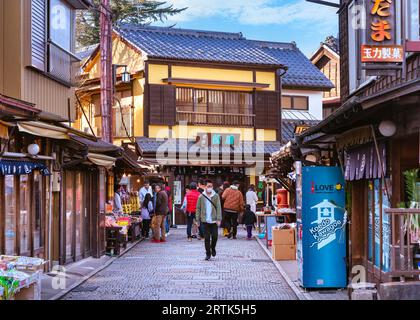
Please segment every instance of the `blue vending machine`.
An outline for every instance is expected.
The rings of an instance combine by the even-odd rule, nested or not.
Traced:
[[[345,182],[341,169],[337,167],[302,167],[298,162],[297,169],[297,239],[297,259],[299,271],[299,281],[301,286],[305,288],[343,288],[347,286],[346,258],[347,253],[346,246],[346,231],[347,215],[345,209]]]

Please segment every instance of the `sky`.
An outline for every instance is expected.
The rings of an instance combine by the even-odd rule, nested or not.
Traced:
[[[170,18],[162,24],[166,26],[173,25],[179,28],[183,28],[230,32],[242,32],[247,39],[283,42],[290,42],[295,41],[302,52],[308,56],[312,55],[317,49],[322,41],[329,35],[338,36],[338,20],[337,9],[307,2],[303,0],[166,0],[178,8],[188,7],[187,11]],[[334,3],[339,0],[329,0]]]

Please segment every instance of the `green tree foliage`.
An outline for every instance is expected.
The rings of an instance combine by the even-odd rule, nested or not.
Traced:
[[[143,0],[111,0],[110,4],[112,12],[112,17],[113,25],[115,26],[121,23],[149,24],[153,22],[166,20],[170,16],[175,15],[185,10],[187,8],[175,8],[165,1]],[[93,45],[99,43],[100,23],[100,13],[99,11],[101,0],[92,0],[95,8],[87,11],[77,11],[76,21],[77,47],[83,47]]]

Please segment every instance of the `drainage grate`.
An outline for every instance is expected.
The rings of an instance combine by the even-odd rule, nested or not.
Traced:
[[[251,259],[251,262],[262,263],[271,263],[273,262],[269,259]]]
[[[98,286],[79,286],[81,287],[76,287],[76,288],[71,291],[73,292],[91,292],[95,291],[100,287]]]

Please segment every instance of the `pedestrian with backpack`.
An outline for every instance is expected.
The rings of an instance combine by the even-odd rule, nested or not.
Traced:
[[[228,223],[229,231],[228,238],[236,239],[239,214],[244,211],[244,199],[242,194],[239,188],[239,181],[234,181],[230,188],[226,189],[223,193],[222,198],[224,202],[224,208],[226,219]]]

